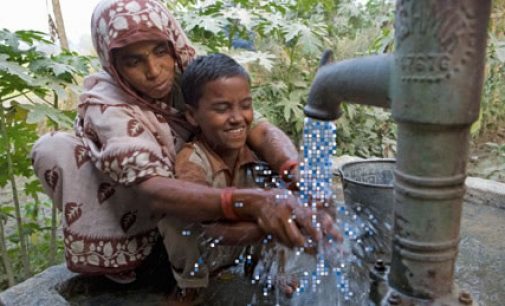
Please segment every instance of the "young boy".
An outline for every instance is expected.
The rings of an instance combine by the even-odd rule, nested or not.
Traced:
[[[176,175],[180,179],[218,188],[237,188],[258,187],[254,174],[254,167],[258,165],[259,160],[246,144],[247,133],[251,126],[254,114],[249,84],[250,80],[248,73],[234,59],[222,54],[214,54],[197,58],[186,69],[182,78],[182,89],[187,107],[186,118],[194,126],[199,129],[199,133],[192,142],[185,145],[176,157],[175,169]],[[209,275],[217,272],[236,263],[236,259],[243,255],[247,245],[258,243],[264,235],[256,223],[239,221],[229,222],[218,220],[214,223],[188,225],[182,220],[165,221],[164,240],[178,285],[184,291],[190,292],[189,288],[208,287]]]

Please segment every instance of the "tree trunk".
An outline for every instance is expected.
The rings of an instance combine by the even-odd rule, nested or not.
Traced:
[[[65,49],[69,50],[69,46],[66,34],[63,18],[61,10],[60,1],[58,0],[52,0],[53,14],[54,12],[56,27],[57,31],[60,42],[61,49]]]

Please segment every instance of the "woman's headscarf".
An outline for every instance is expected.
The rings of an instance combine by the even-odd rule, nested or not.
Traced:
[[[173,48],[178,69],[182,72],[185,67],[195,55],[195,51],[178,23],[163,4],[156,0],[102,0],[95,8],[92,16],[91,27],[92,39],[103,69],[108,72],[124,91],[137,98],[139,103],[152,108],[157,108],[137,94],[132,87],[121,78],[114,66],[112,58],[112,50],[140,41],[151,40],[167,40]]]

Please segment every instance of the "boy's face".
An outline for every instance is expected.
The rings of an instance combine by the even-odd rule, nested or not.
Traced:
[[[201,98],[196,109],[190,109],[187,113],[189,121],[193,124],[199,126],[205,139],[218,154],[225,154],[231,151],[238,150],[243,147],[246,141],[248,130],[253,119],[253,114],[252,99],[248,82],[246,79],[240,76],[234,77],[222,78],[209,82],[204,86]]]

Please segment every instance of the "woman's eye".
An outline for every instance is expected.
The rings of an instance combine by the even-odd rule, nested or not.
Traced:
[[[140,60],[137,58],[129,58],[124,61],[124,62],[126,66],[132,68],[130,67],[134,67],[140,63]]]
[[[168,47],[166,46],[159,46],[155,49],[154,53],[158,55],[163,55],[168,53]]]

